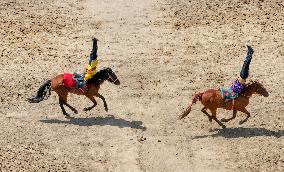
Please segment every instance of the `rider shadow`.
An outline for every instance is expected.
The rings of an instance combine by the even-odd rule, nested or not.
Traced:
[[[53,124],[70,124],[82,126],[91,126],[96,125],[103,126],[108,125],[112,126],[116,126],[120,128],[124,128],[127,127],[136,129],[140,129],[144,131],[146,130],[146,127],[144,127],[142,121],[129,121],[119,118],[115,118],[113,115],[106,117],[100,117],[82,118],[70,118],[70,120],[66,121],[62,120],[52,119],[44,120],[40,120],[41,122]]]
[[[259,136],[271,136],[279,138],[284,136],[284,130],[273,131],[263,128],[246,128],[241,127],[237,128],[233,128],[219,129],[215,129],[215,131],[219,131],[217,133],[210,135],[196,136],[192,138],[195,139],[210,137],[215,137],[234,138],[238,138],[242,137],[247,138]]]

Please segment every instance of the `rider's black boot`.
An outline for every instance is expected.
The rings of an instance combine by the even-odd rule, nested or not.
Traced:
[[[253,49],[249,46],[247,46],[248,50],[246,58],[242,67],[242,69],[240,73],[240,77],[245,80],[246,79],[248,78],[249,72],[249,67],[252,57],[253,53],[254,53]]]

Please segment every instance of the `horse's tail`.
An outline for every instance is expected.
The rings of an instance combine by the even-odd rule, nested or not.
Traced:
[[[191,101],[186,109],[179,117],[179,119],[183,119],[185,117],[190,113],[192,105],[196,103],[196,102],[201,100],[203,93],[196,93],[198,94],[194,94]]]
[[[47,81],[39,87],[38,91],[37,92],[35,97],[28,98],[27,100],[31,103],[38,103],[42,101],[46,96],[46,100],[48,98],[51,93],[50,91],[51,89],[51,80],[49,80]]]

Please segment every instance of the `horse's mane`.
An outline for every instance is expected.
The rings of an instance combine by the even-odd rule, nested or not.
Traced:
[[[105,68],[99,71],[87,81],[87,84],[98,84],[103,81],[107,79],[109,70],[111,69],[109,68]]]
[[[255,80],[250,80],[249,83],[246,84],[246,88],[247,87],[253,86],[257,84],[258,85],[262,85],[259,81]]]

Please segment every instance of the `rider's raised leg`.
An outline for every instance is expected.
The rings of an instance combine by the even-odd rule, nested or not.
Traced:
[[[252,56],[254,52],[252,48],[253,47],[247,46],[248,49],[247,54],[247,55],[243,64],[240,74],[241,79],[240,80],[241,83],[244,84],[246,79],[248,78],[249,72],[249,67],[252,57]]]

